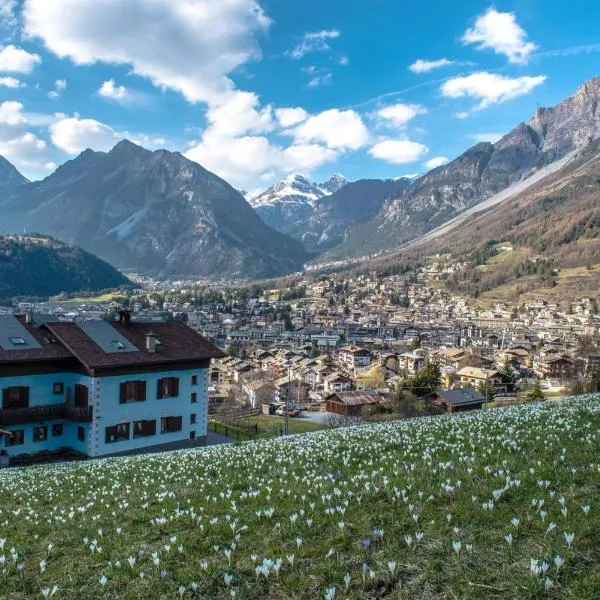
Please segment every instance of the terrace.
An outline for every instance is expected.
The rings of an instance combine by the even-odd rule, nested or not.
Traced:
[[[0,425],[6,426],[15,425],[47,420],[64,419],[75,422],[91,422],[93,417],[93,411],[92,407],[78,407],[64,403],[60,403],[21,408],[0,409]]]

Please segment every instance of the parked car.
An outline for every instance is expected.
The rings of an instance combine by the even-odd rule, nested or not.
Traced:
[[[296,408],[290,407],[288,411],[288,416],[293,417],[297,417],[300,415],[300,411]],[[281,416],[285,416],[286,412],[286,411],[285,407],[279,407],[276,411],[276,415]]]

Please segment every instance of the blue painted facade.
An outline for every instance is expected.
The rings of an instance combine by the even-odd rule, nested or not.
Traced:
[[[11,432],[23,430],[23,444],[7,445],[7,436],[0,436],[0,450],[4,450],[12,457],[20,455],[65,449],[72,449],[92,457],[137,450],[167,443],[187,441],[192,437],[200,443],[207,433],[208,368],[166,370],[157,372],[95,377],[72,372],[0,377],[0,391],[6,388],[29,387],[29,408],[65,404],[66,400],[72,404],[76,384],[87,386],[89,392],[88,401],[92,411],[92,422],[75,422],[66,418],[40,420],[14,425],[1,425],[2,429]],[[146,400],[128,403],[120,403],[120,384],[129,381],[146,381]],[[179,381],[178,396],[157,399],[158,380],[166,377],[176,377]],[[134,422],[141,421],[156,421],[156,433],[150,436],[134,437]],[[107,440],[106,428],[129,423],[129,439]],[[162,417],[181,417],[181,430],[168,433],[161,433],[161,421]],[[47,439],[34,442],[34,428],[47,427]],[[53,435],[53,425],[62,424],[62,435]],[[53,386],[57,383],[63,383],[63,391],[55,394]]]

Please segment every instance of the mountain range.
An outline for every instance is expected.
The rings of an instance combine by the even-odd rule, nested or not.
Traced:
[[[273,276],[300,270],[308,255],[300,243],[268,227],[237,191],[226,182],[180,154],[161,150],[151,152],[124,139],[108,152],[83,151],[77,158],[64,164],[44,180],[19,186],[0,200],[3,231],[35,231],[51,235],[66,242],[76,244],[118,267],[146,273],[175,277],[212,277],[244,278]]]
[[[176,152],[149,151],[124,140],[108,152],[85,151],[40,182],[29,183],[8,161],[0,160],[0,209],[2,231],[39,231],[80,246],[118,267],[171,277],[252,278],[275,276],[300,270],[307,261],[325,262],[386,252],[437,236],[452,228],[462,232],[476,213],[494,211],[494,206],[527,194],[529,189],[561,173],[568,179],[574,175],[568,168],[585,150],[592,152],[600,135],[600,76],[583,84],[573,95],[552,108],[539,108],[528,122],[520,124],[495,143],[478,143],[451,162],[413,179],[347,181],[338,174],[320,185],[294,174],[248,201],[227,182]]]

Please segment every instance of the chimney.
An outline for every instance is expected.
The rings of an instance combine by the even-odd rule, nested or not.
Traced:
[[[157,336],[154,333],[150,332],[146,334],[146,348],[149,353],[155,353],[158,342]]]
[[[129,326],[131,322],[131,311],[126,309],[122,309],[118,311],[118,319],[119,323],[121,323],[127,326]]]
[[[25,322],[27,325],[31,325],[33,321],[33,319],[31,311],[27,311],[25,314]]]

